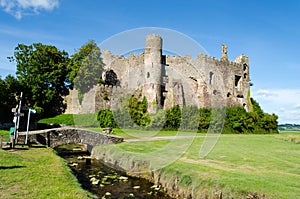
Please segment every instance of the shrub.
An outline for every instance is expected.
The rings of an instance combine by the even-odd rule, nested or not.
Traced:
[[[181,120],[181,110],[179,106],[180,105],[177,105],[167,110],[166,111],[166,123],[164,127],[166,129],[178,130],[179,126],[180,128]]]
[[[97,115],[97,119],[99,122],[100,127],[105,128],[105,127],[109,127],[113,128],[117,127],[117,125],[115,121],[114,116],[112,111],[108,109],[103,109],[99,111]]]

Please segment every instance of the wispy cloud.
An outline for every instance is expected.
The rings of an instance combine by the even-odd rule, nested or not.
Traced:
[[[265,111],[275,113],[280,116],[279,117],[279,123],[299,123],[300,125],[300,89],[261,89],[254,91],[252,97],[253,95],[254,99],[258,100],[261,105]]]
[[[24,15],[34,15],[39,14],[41,10],[45,10],[50,11],[59,6],[59,0],[0,0],[0,5],[4,10],[6,12],[12,15],[17,19],[21,19]]]
[[[46,40],[65,40],[60,36],[54,35],[42,30],[38,29],[22,29],[10,26],[4,26],[0,25],[0,35],[5,35],[9,37],[12,37],[20,39],[20,38],[24,38],[34,40],[41,40],[39,41]]]
[[[282,104],[286,105],[288,104],[294,107],[297,105],[300,105],[300,89],[260,89],[258,90],[253,92],[253,96],[258,99],[261,99],[267,101],[273,102],[277,104]]]

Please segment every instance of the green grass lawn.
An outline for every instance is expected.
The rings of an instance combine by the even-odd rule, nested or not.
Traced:
[[[50,148],[33,147],[31,148],[18,146],[14,151],[8,151],[0,150],[0,198],[6,199],[27,198],[51,198],[55,199],[60,198],[69,198],[71,199],[76,198],[80,199],[84,198],[88,198],[89,194],[81,188],[76,178],[72,175],[71,171],[66,164],[64,160],[57,156],[55,152]]]
[[[96,118],[96,114],[62,114],[51,118],[45,118],[38,121],[38,123],[55,124],[61,124],[70,126],[83,127],[95,127],[99,126],[98,122]]]
[[[113,131],[115,131],[111,134],[114,135],[122,137],[125,139],[129,139],[146,138],[153,137],[172,136],[204,136],[206,135],[202,133],[190,132],[182,132],[163,130],[159,130],[155,131],[151,130],[129,129],[122,129],[114,128]],[[97,132],[102,132],[103,130],[102,128],[96,127],[91,127],[93,128],[88,128],[86,129],[94,131]]]
[[[0,130],[0,136],[3,136],[3,141],[8,142],[9,140],[9,131],[5,130]]]
[[[224,198],[246,198],[248,194],[256,194],[261,197],[265,195],[268,198],[295,198],[299,197],[300,189],[300,145],[280,139],[280,136],[284,136],[287,134],[279,135],[235,135],[221,135],[215,147],[207,157],[203,159],[199,158],[199,151],[204,139],[203,137],[196,137],[186,152],[173,163],[160,170],[173,181],[179,175],[179,184],[203,195],[215,191],[222,190]],[[115,151],[128,152],[132,152],[135,159],[143,159],[143,153],[146,160],[149,154],[155,152],[170,146],[173,140],[162,140],[158,141],[142,141],[131,143],[122,143],[117,145],[118,150],[112,151],[112,156],[118,156]],[[177,149],[170,147],[170,150],[160,151],[158,156],[162,161]],[[187,138],[175,141],[178,148],[188,142]]]

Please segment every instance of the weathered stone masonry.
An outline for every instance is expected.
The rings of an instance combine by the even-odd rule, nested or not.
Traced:
[[[196,105],[200,107],[229,106],[242,106],[248,111],[250,111],[249,97],[250,91],[250,85],[249,62],[248,57],[244,55],[240,55],[235,58],[234,62],[228,60],[227,48],[226,44],[222,46],[222,57],[218,59],[201,54],[199,54],[197,59],[193,59],[189,56],[171,56],[162,54],[163,45],[163,41],[161,37],[157,35],[148,35],[146,39],[146,46],[144,51],[140,54],[132,54],[127,57],[114,55],[105,49],[102,53],[102,56],[105,67],[104,80],[108,73],[114,74],[118,79],[118,83],[112,83],[108,85],[95,86],[85,95],[81,104],[79,104],[77,90],[72,90],[66,99],[67,103],[67,109],[66,113],[94,113],[103,108],[115,108],[119,106],[121,96],[136,93],[138,90],[142,96],[146,96],[148,103],[148,112],[155,112],[158,107],[169,108],[175,105]],[[105,100],[104,95],[108,96]]]
[[[123,142],[123,138],[99,133],[83,129],[71,128],[56,128],[52,129],[48,129],[39,131],[31,131],[28,138],[29,142],[31,143],[35,142],[43,144],[49,147],[53,148],[57,146],[68,144],[86,144],[89,151],[91,151],[93,147],[98,145],[105,144],[114,144],[118,143]],[[25,143],[25,132],[19,134],[18,143]]]

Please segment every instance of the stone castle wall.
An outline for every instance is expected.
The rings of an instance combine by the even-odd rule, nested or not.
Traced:
[[[119,107],[123,97],[137,93],[137,90],[148,99],[148,111],[155,112],[155,107],[161,106],[166,109],[176,105],[195,105],[199,107],[232,106],[244,106],[247,111],[250,111],[249,98],[250,85],[248,56],[242,55],[238,56],[233,62],[228,60],[227,55],[227,51],[223,53],[222,58],[218,59],[205,55],[199,54],[197,59],[193,59],[189,56],[162,56],[162,39],[156,35],[151,35],[147,37],[145,52],[138,55],[133,53],[127,57],[114,55],[105,49],[102,53],[105,71],[113,71],[116,75],[120,83],[118,86],[106,86],[108,85],[95,86],[87,93],[84,96],[81,104],[79,103],[77,90],[72,90],[66,99],[67,103],[67,108],[66,113],[94,113],[104,108],[114,108]]]

